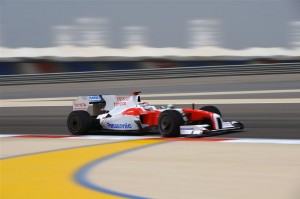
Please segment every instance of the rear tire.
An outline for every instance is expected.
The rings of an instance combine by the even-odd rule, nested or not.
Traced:
[[[180,135],[180,126],[184,124],[184,121],[182,116],[178,111],[174,110],[164,110],[160,115],[158,121],[158,127],[159,131],[163,137],[176,137]]]
[[[68,128],[70,132],[74,135],[83,135],[88,134],[92,127],[92,119],[89,113],[85,111],[72,111],[69,115],[67,121]]]
[[[214,106],[205,106],[199,109],[205,111],[215,113],[221,116],[222,117],[221,111],[216,107]]]

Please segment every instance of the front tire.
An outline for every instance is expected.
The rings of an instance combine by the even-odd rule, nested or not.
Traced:
[[[70,132],[74,135],[83,135],[88,134],[92,127],[92,119],[89,113],[85,111],[72,111],[69,115],[67,121],[67,125]]]
[[[164,110],[160,115],[158,121],[158,127],[159,131],[163,137],[176,137],[180,135],[180,126],[184,124],[184,121],[182,116],[178,111],[174,110]]]
[[[215,113],[221,116],[219,117],[223,117],[222,116],[221,112],[217,107],[213,106],[205,106],[199,109],[202,110],[209,112]]]

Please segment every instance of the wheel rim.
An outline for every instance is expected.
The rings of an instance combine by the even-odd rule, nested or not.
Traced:
[[[77,116],[73,116],[70,118],[70,122],[69,122],[71,130],[73,131],[77,131],[80,127],[80,121],[78,117]]]
[[[170,130],[171,126],[171,121],[169,116],[166,115],[162,117],[161,120],[160,124],[161,130],[165,132]]]

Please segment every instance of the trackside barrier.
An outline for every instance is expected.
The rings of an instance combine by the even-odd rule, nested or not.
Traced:
[[[191,67],[168,68],[152,69],[121,70],[95,71],[84,72],[62,73],[37,74],[15,75],[8,75],[0,76],[0,86],[33,84],[46,84],[65,83],[88,82],[114,81],[129,80],[155,79],[170,78],[202,77],[219,76],[255,75],[274,74],[285,74],[300,73],[300,63],[289,63],[287,64],[268,64],[234,65],[211,66]]]

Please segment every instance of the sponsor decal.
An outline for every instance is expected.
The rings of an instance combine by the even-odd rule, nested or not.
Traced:
[[[180,130],[194,130],[194,128],[182,127],[181,126]]]
[[[118,102],[114,102],[114,106],[126,106],[126,102],[124,101],[116,101]]]
[[[117,97],[115,103],[114,101],[114,106],[126,106],[127,105],[127,101],[131,100],[130,99],[130,97],[124,96],[119,96],[121,97]]]
[[[113,124],[107,123],[108,127],[118,129],[131,129],[132,127],[132,125],[130,124],[124,123],[126,124]]]
[[[73,102],[73,110],[87,110],[88,106],[88,103],[77,101],[79,102]]]
[[[89,96],[88,99],[89,97],[89,102],[96,102],[101,101],[101,97],[99,96]]]
[[[117,97],[117,101],[128,101],[130,98],[131,97]]]
[[[74,103],[74,107],[86,107],[87,105],[88,104],[82,103]]]

